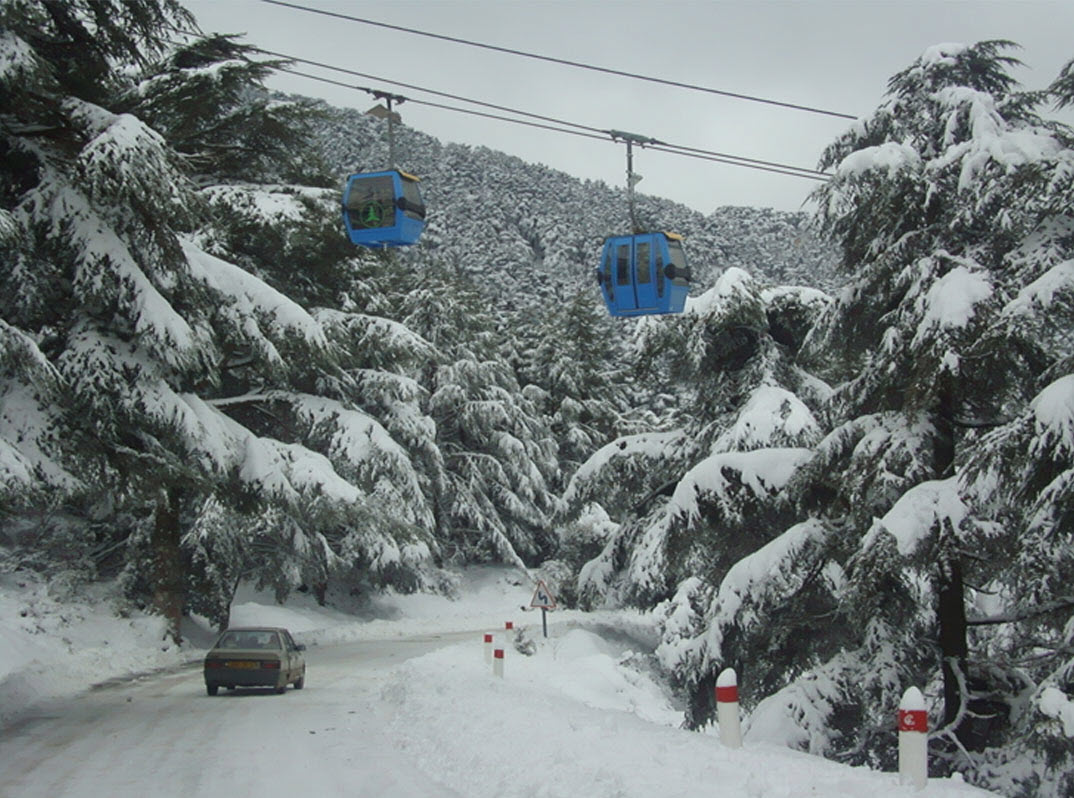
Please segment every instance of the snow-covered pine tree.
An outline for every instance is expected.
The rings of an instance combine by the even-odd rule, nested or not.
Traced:
[[[170,45],[164,58],[154,61],[119,101],[120,109],[140,117],[166,138],[172,148],[186,157],[191,173],[217,183],[224,181],[302,183],[315,185],[328,179],[326,171],[307,145],[313,129],[324,111],[312,100],[275,98],[261,86],[264,80],[285,61],[254,58],[256,50],[225,35],[194,36],[190,33],[162,31]]]
[[[558,442],[560,479],[567,480],[582,462],[605,443],[623,433],[629,404],[622,367],[617,368],[622,350],[622,328],[617,326],[599,306],[599,297],[588,287],[556,303],[549,312],[534,319],[528,328],[518,331],[519,336],[533,340],[521,355],[520,379],[541,389],[540,402]]]
[[[1009,717],[1025,684],[1015,671],[986,656],[990,643],[976,634],[972,655],[967,636],[966,602],[988,604],[987,593],[1004,588],[995,579],[1003,550],[1018,551],[1019,525],[1007,525],[980,512],[960,479],[983,431],[1024,415],[1030,399],[1069,357],[1070,338],[1040,331],[1069,329],[1069,316],[1056,315],[1063,302],[1039,301],[1041,281],[1059,277],[1070,257],[1069,202],[1057,201],[1056,192],[1070,191],[1070,134],[1036,114],[1042,97],[1017,92],[1006,42],[935,46],[890,82],[889,99],[874,114],[856,125],[827,150],[822,165],[835,168],[835,179],[817,191],[822,225],[842,243],[845,267],[854,278],[806,346],[810,364],[839,387],[834,402],[836,425],[803,488],[804,508],[835,521],[837,564],[847,572],[841,600],[847,620],[858,619],[859,661],[887,662],[856,688],[849,669],[838,680],[844,698],[862,708],[869,691],[894,708],[899,678],[925,684],[942,669],[944,734],[975,750],[1009,741]],[[1022,455],[1010,448],[988,467],[1017,475]],[[950,766],[966,769],[982,782],[992,777],[952,748]],[[934,657],[922,659],[913,641],[924,634],[933,640]],[[984,711],[993,713],[991,722],[975,719]]]
[[[718,621],[713,594],[737,561],[762,549],[794,521],[793,508],[781,494],[795,470],[810,458],[808,448],[822,432],[811,408],[821,406],[824,388],[795,368],[790,359],[802,336],[797,314],[814,315],[826,304],[821,292],[804,289],[765,291],[742,269],[728,269],[710,290],[691,301],[681,320],[658,319],[639,326],[636,345],[652,375],[670,374],[669,392],[680,394],[679,429],[625,437],[601,450],[577,471],[565,496],[575,508],[598,500],[621,525],[609,538],[602,553],[580,570],[579,595],[590,603],[603,594],[646,605],[666,598],[673,603],[668,618],[685,613],[694,620],[669,627],[661,656],[679,683],[701,697],[722,658],[718,645],[711,651],[703,635],[687,644],[680,636],[699,633]],[[692,723],[706,722],[704,699],[693,710]]]
[[[196,478],[183,458],[165,443],[169,400],[178,384],[203,378],[214,351],[200,313],[185,319],[170,303],[185,289],[185,261],[173,231],[189,226],[192,197],[175,157],[157,133],[134,117],[107,110],[120,80],[116,65],[144,63],[145,55],[160,51],[152,37],[167,23],[188,21],[188,14],[175,2],[7,2],[2,7],[5,50],[3,88],[6,112],[3,121],[6,205],[19,230],[17,257],[5,262],[7,283],[21,288],[5,296],[5,311],[36,339],[65,382],[68,412],[90,428],[99,445],[96,455],[114,480],[161,507],[170,506],[169,487]],[[158,606],[176,623],[181,607],[176,606],[177,561],[173,555],[157,559]],[[150,471],[160,479],[142,479]]]
[[[325,471],[321,499],[297,512],[286,505],[265,507],[273,521],[274,555],[240,558],[248,574],[275,585],[281,595],[298,584],[310,585],[322,600],[329,581],[340,580],[352,588],[363,585],[411,589],[426,583],[426,572],[437,549],[428,485],[439,458],[432,421],[419,409],[424,395],[414,378],[433,352],[429,345],[397,322],[354,312],[359,305],[389,305],[363,295],[362,274],[370,260],[385,265],[382,257],[355,252],[340,231],[337,190],[305,185],[278,185],[280,161],[265,161],[259,156],[243,161],[230,156],[220,167],[210,156],[201,161],[223,171],[200,174],[201,193],[210,207],[210,223],[198,230],[198,242],[292,297],[323,305],[303,320],[322,330],[325,347],[313,357],[274,358],[267,347],[237,339],[229,340],[227,369],[210,403],[267,441],[298,445],[302,456]],[[245,50],[217,37],[206,45],[194,41],[139,83],[138,96],[175,130],[210,130],[184,139],[185,145],[211,153],[246,153],[251,149],[248,137],[256,132],[258,152],[287,154],[287,172],[319,178],[319,157],[306,146],[308,128],[316,120],[308,102],[270,100],[258,82],[265,73],[265,62],[250,63]],[[220,317],[237,319],[251,306],[285,321],[298,307],[283,307],[281,294],[247,280],[248,295]],[[226,540],[200,535],[198,542],[242,551],[227,544],[225,527],[218,523],[210,528]],[[196,107],[187,102],[198,91],[203,99]],[[236,168],[242,169],[243,181],[231,179]]]
[[[538,405],[519,384],[506,351],[510,348],[511,330],[497,327],[497,317],[470,281],[454,269],[430,261],[404,279],[397,313],[405,324],[434,346],[438,355],[427,362],[420,379],[429,394],[427,412],[435,422],[437,444],[443,459],[443,471],[434,479],[439,537],[461,561],[497,560],[521,565],[538,562],[553,552],[558,540],[551,521],[558,505],[552,489],[557,473],[556,442]]]
[[[9,368],[21,392],[4,396],[4,408],[35,427],[27,439],[41,442],[84,437],[71,471],[92,474],[99,507],[131,522],[111,525],[120,542],[129,536],[127,567],[131,589],[150,598],[177,638],[180,614],[193,603],[212,617],[226,619],[226,604],[237,578],[249,574],[284,591],[302,583],[322,583],[333,573],[412,586],[434,553],[431,516],[409,456],[378,421],[360,409],[355,379],[340,366],[347,330],[330,338],[319,319],[254,275],[205,251],[190,233],[201,212],[200,197],[183,171],[184,160],[157,131],[123,108],[135,94],[181,130],[182,103],[170,106],[152,91],[175,87],[168,81],[133,82],[163,41],[167,25],[190,22],[176,3],[5,3],[3,93],[19,114],[3,116],[4,184],[5,284],[21,287],[3,296],[4,323],[17,327],[10,362],[30,362],[16,355],[30,340],[50,363],[64,389],[52,407],[43,390],[33,415],[21,413],[32,370]],[[19,449],[36,457],[42,474],[50,464],[30,448]],[[54,459],[60,448],[41,446],[40,453]]]

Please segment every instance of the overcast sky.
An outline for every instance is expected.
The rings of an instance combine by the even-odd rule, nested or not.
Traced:
[[[1014,73],[1026,88],[1045,88],[1074,55],[1074,2],[1040,0],[610,0],[290,0],[296,4],[534,53],[853,115],[868,115],[882,100],[888,79],[933,44],[1001,38],[1017,42],[1023,49],[1013,53],[1027,65]],[[259,47],[424,87],[600,128],[624,130],[678,145],[813,168],[823,148],[850,123],[846,120],[602,74],[456,44],[250,0],[183,0],[206,32],[239,33]],[[405,124],[445,141],[487,146],[585,178],[625,184],[625,154],[622,146],[411,104],[399,106]],[[767,206],[785,210],[799,209],[815,182],[646,150],[636,151],[635,170],[644,177],[638,191],[675,199],[705,213],[723,205]],[[322,98],[335,105],[367,110],[375,101],[363,92],[281,74],[269,82],[273,88]],[[426,100],[463,105],[384,82],[377,83],[302,66],[323,76]]]

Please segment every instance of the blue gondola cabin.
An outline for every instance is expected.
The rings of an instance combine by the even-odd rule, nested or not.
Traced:
[[[678,313],[683,311],[689,288],[690,273],[687,265],[681,237],[673,233],[654,232],[632,235],[611,236],[605,239],[597,279],[610,315],[624,317]]]
[[[411,245],[417,242],[424,228],[425,210],[417,177],[398,170],[388,170],[379,172],[353,174],[349,177],[343,192],[342,204],[343,220],[350,241],[357,245],[372,247],[394,247]]]

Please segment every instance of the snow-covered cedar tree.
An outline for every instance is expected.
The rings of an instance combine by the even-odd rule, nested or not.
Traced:
[[[1019,417],[986,434],[981,440],[961,477],[961,488],[978,513],[975,522],[993,542],[987,549],[992,577],[974,593],[969,620],[975,641],[993,660],[1018,662],[1017,681],[1008,673],[1012,688],[1021,687],[1021,695],[995,695],[998,708],[1007,718],[1010,727],[1003,744],[984,752],[987,769],[998,778],[1012,762],[1043,760],[1049,772],[1044,776],[1030,769],[1026,782],[1041,794],[1062,795],[1073,789],[1074,757],[1071,752],[1074,687],[1074,598],[1069,587],[1074,581],[1074,370],[1067,366],[1068,373],[1043,388]],[[1074,298],[1074,281],[1066,290]]]
[[[3,317],[27,335],[53,367],[63,388],[56,401],[31,413],[18,413],[32,442],[66,437],[65,422],[91,438],[74,470],[94,470],[114,483],[150,485],[140,477],[148,470],[169,473],[172,480],[189,471],[158,435],[167,424],[161,398],[171,392],[165,374],[176,384],[199,377],[213,349],[195,313],[189,322],[168,303],[182,288],[183,256],[173,231],[189,224],[191,195],[175,157],[157,133],[136,118],[106,108],[122,78],[116,65],[138,63],[160,49],[154,37],[166,24],[190,21],[178,2],[129,2],[6,2],[0,6],[0,39],[3,49],[0,95],[6,113],[0,119],[5,227],[4,285],[19,289],[3,292]],[[16,397],[4,399],[5,410]]]
[[[286,184],[247,184],[222,183],[203,186],[200,193],[208,204],[209,222],[199,230],[199,240],[207,250],[250,271],[305,307],[328,307],[379,313],[385,308],[372,303],[369,287],[360,280],[364,271],[386,271],[384,261],[391,257],[355,248],[344,235],[340,223],[338,190]]]
[[[696,728],[712,720],[712,688],[718,671],[729,665],[743,668],[752,678],[744,683],[750,699],[764,695],[799,672],[813,640],[822,651],[831,639],[814,635],[815,618],[833,609],[834,575],[824,570],[828,531],[821,522],[795,525],[796,509],[785,490],[791,478],[812,459],[811,449],[824,433],[816,412],[823,408],[831,390],[796,367],[792,359],[814,317],[829,303],[825,294],[809,289],[763,289],[742,269],[728,269],[710,289],[691,301],[681,319],[641,325],[635,342],[651,373],[663,368],[682,397],[678,430],[625,437],[605,447],[577,471],[565,497],[571,505],[599,500],[618,521],[600,554],[580,568],[578,591],[585,605],[614,600],[650,606],[664,598],[660,661],[689,699],[688,724]]]
[[[765,294],[747,272],[729,268],[708,291],[690,301],[681,319],[640,324],[635,344],[645,361],[666,366],[675,389],[684,395],[679,430],[627,436],[602,448],[574,474],[564,499],[573,507],[597,500],[621,526],[606,552],[620,551],[625,593],[643,604],[669,596],[679,581],[698,576],[717,584],[736,559],[759,548],[794,519],[779,493],[796,468],[809,459],[807,447],[817,442],[822,432],[810,406],[818,407],[826,391],[792,365],[789,348],[777,342],[770,333],[766,299],[779,299],[786,310],[790,291]]]
[[[199,182],[229,180],[248,182],[319,182],[327,186],[325,170],[308,146],[312,128],[322,113],[312,100],[274,98],[262,87],[263,81],[286,61],[255,59],[256,48],[236,42],[233,37],[216,34],[207,37],[187,35],[185,42],[174,46],[163,58],[147,65],[135,84],[119,99],[122,109],[143,119],[162,134],[174,149],[185,156]]]
[[[443,460],[431,483],[437,514],[437,533],[449,556],[466,561],[501,561],[522,565],[539,563],[554,551],[558,540],[551,520],[559,505],[551,487],[557,477],[556,443],[532,393],[520,386],[508,358],[503,355],[511,337],[496,326],[495,315],[472,285],[456,271],[433,261],[422,264],[420,272],[399,276],[407,292],[400,294],[395,315],[437,351],[422,367],[418,382],[428,394],[426,413],[435,421],[436,442]]]
[[[57,476],[47,459],[59,456],[50,440],[70,440],[69,429],[84,438],[71,473],[93,472],[97,505],[147,520],[115,528],[129,530],[127,582],[167,618],[174,638],[190,592],[216,596],[213,617],[222,618],[236,579],[248,571],[282,592],[304,583],[323,584],[329,575],[413,587],[434,555],[431,512],[408,454],[377,420],[361,409],[358,381],[342,369],[342,343],[303,307],[246,270],[204,251],[189,233],[202,208],[180,157],[160,133],[123,108],[143,54],[155,56],[165,24],[190,21],[177,3],[39,3],[5,3],[3,93],[22,116],[3,116],[4,209],[5,285],[20,286],[3,297],[4,320],[15,342],[33,342],[63,387],[54,400],[40,387],[36,409],[27,401],[33,370],[8,368],[20,392],[5,390],[4,410],[23,402],[17,423],[37,425],[18,434],[40,446],[20,446],[21,466],[36,458],[37,485]],[[67,60],[75,50],[86,59],[87,71],[75,71]],[[13,346],[11,362],[27,363],[32,350]],[[256,558],[257,541],[270,541],[274,557]]]
[[[532,329],[519,332],[522,337],[529,333],[533,339],[533,346],[524,348],[520,373],[524,382],[541,388],[540,402],[558,442],[561,480],[569,479],[578,466],[598,449],[623,431],[622,417],[627,410],[629,401],[622,374],[616,372],[616,326],[598,305],[598,297],[588,288],[583,291],[576,291],[563,302],[533,320]]]
[[[841,659],[864,662],[887,651],[885,671],[939,691],[940,761],[984,784],[999,784],[996,771],[963,751],[994,751],[997,762],[1016,745],[1027,672],[1012,665],[1030,654],[1005,623],[967,626],[967,609],[1001,606],[1020,586],[1004,563],[1032,544],[1031,528],[1044,540],[1062,539],[1063,512],[1055,512],[1043,484],[1027,490],[1023,477],[1044,478],[1055,452],[1041,441],[1028,449],[1010,445],[1045,389],[1070,370],[1071,175],[1074,165],[1068,130],[1037,115],[1043,95],[1020,93],[1008,70],[1018,62],[1004,54],[1006,41],[933,47],[891,80],[887,99],[875,113],[855,124],[826,151],[822,163],[835,177],[816,192],[820,223],[839,243],[850,282],[805,342],[802,363],[839,387],[832,398],[833,431],[792,487],[805,511],[823,516],[834,531],[830,552],[845,577],[838,618],[856,632]],[[849,681],[832,674],[832,661],[824,667],[833,695],[816,695],[831,710],[848,704],[863,713],[871,697],[894,707],[899,693],[894,684],[873,692],[871,678],[832,698]],[[1046,579],[1032,601],[1051,610],[1052,639],[1061,639],[1071,611],[1055,610],[1058,586]],[[849,738],[827,746],[837,753],[868,761],[869,741]],[[1040,794],[1058,794],[1055,780],[1040,776]],[[928,657],[912,642],[922,637],[932,641]],[[1007,489],[1013,504],[997,501]]]
[[[554,550],[557,540],[551,521],[558,503],[547,486],[556,469],[554,440],[533,402],[522,392],[508,366],[499,361],[464,358],[438,367],[429,402],[430,413],[436,422],[438,438],[445,462],[444,509],[454,541],[474,558],[485,557],[519,564],[542,560]]]
[[[611,576],[612,569],[609,562],[601,557],[608,543],[614,538],[619,527],[598,504],[591,504],[586,507],[570,522],[560,522],[560,544],[557,554],[557,559],[567,571],[560,578],[556,596],[565,606],[592,609],[595,605],[604,603],[608,598],[607,578]],[[582,585],[589,586],[585,594],[579,593]],[[614,606],[614,601],[606,601],[610,606]]]
[[[817,192],[819,225],[841,246],[848,284],[792,334],[765,310],[775,302],[731,269],[675,323],[640,327],[646,359],[669,364],[691,414],[655,469],[680,456],[685,463],[662,496],[640,483],[603,478],[630,461],[608,446],[576,472],[565,497],[577,508],[598,501],[620,525],[583,570],[578,592],[647,603],[663,598],[661,661],[691,693],[690,724],[711,721],[711,684],[722,666],[736,665],[751,709],[750,734],[854,762],[891,766],[890,720],[906,685],[923,685],[933,702],[937,762],[980,783],[1051,796],[1064,795],[1069,743],[1071,606],[1069,602],[1070,436],[1072,184],[1071,133],[1036,113],[1045,95],[1018,93],[1003,42],[932,48],[892,80],[886,103],[835,141],[823,158],[835,177]]]
[[[62,379],[32,337],[0,318],[0,495],[6,504],[34,504],[43,490],[58,489],[62,492],[78,489],[80,482],[69,470],[71,457],[65,433]]]

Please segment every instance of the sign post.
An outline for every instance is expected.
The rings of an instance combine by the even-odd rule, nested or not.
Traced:
[[[543,580],[539,580],[530,607],[542,609],[542,617],[543,637],[548,638],[547,627],[547,611],[556,609],[556,603],[554,597]]]

